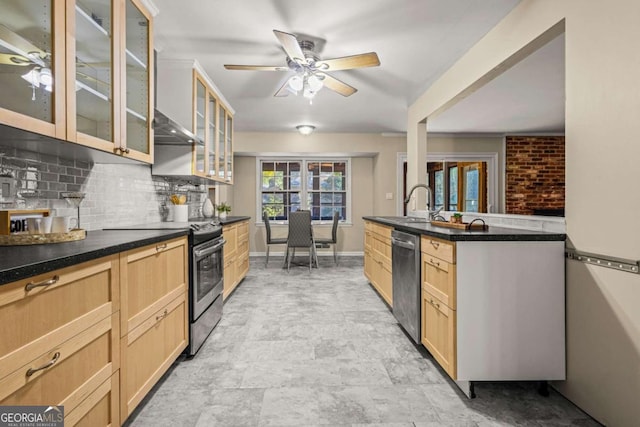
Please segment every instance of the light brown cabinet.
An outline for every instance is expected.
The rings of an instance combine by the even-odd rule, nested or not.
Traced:
[[[394,228],[369,221],[365,221],[365,250],[364,269],[366,277],[377,291],[391,307],[393,302],[392,286],[391,231]]]
[[[9,73],[0,75],[0,86],[5,95],[0,103],[0,123],[48,136],[69,141],[100,150],[151,163],[153,159],[151,125],[153,99],[152,94],[152,17],[138,0],[90,2],[37,0],[30,2],[14,2],[4,9],[0,22],[0,38],[9,42],[9,51],[14,63],[27,63],[25,67],[13,66]]]
[[[224,248],[224,279],[223,298],[226,299],[245,277],[249,270],[249,224],[247,220],[223,226],[223,236],[226,242]]]
[[[180,238],[124,252],[120,255],[121,313],[122,319],[120,408],[122,421],[126,419],[186,347],[188,342],[188,246],[186,238]]]
[[[153,173],[157,175],[197,176],[218,182],[233,184],[233,111],[208,77],[197,61],[189,60],[165,60],[158,60],[158,108],[185,128],[193,131],[197,138],[190,146],[163,145],[158,147]]]
[[[456,338],[456,284],[455,243],[427,236],[422,236],[421,241],[422,279],[421,326],[422,334],[421,339],[422,343],[431,353],[441,366],[453,379],[457,379],[456,364],[456,353],[457,349]]]
[[[37,405],[52,404],[65,406],[65,425],[119,425],[118,401],[119,347],[119,289],[118,254],[4,285],[0,289],[0,323],[14,326],[5,329],[0,340],[0,405]]]

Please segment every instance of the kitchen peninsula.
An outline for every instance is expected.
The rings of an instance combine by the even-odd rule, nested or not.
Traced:
[[[391,254],[391,231],[395,229],[420,236],[421,341],[447,373],[469,397],[474,395],[473,381],[540,380],[543,392],[547,380],[565,380],[565,335],[564,234],[506,228],[491,227],[486,231],[468,231],[439,227],[413,217],[365,217],[365,274],[384,299],[391,305],[390,285],[379,287],[390,279],[390,270],[382,281],[375,266],[385,265],[384,257]]]

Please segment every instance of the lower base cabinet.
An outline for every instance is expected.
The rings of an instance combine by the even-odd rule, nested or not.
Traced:
[[[455,380],[457,378],[456,371],[456,312],[450,308],[441,301],[431,294],[423,289],[421,307],[422,311],[421,340],[422,344],[426,347],[443,369]]]
[[[188,325],[185,321],[188,311],[188,303],[184,293],[164,307],[124,337],[121,344],[122,354],[122,373],[123,379],[121,387],[121,417],[124,421],[128,417],[186,347],[188,343]]]
[[[392,227],[385,226],[365,220],[364,264],[364,273],[372,285],[387,303],[390,307],[393,305],[392,282],[391,240],[391,233]]]
[[[223,226],[223,236],[226,241],[224,248],[224,260],[223,273],[224,277],[223,298],[226,299],[240,283],[248,273],[249,269],[249,221],[240,221],[240,222],[229,224]]]
[[[186,238],[179,238],[153,245],[134,249],[120,254],[120,278],[121,310],[123,318],[120,348],[121,352],[120,416],[123,423],[187,346],[189,329],[188,316],[188,246]]]
[[[184,236],[79,264],[0,286],[0,347],[0,405],[64,405],[64,426],[120,426],[188,345],[188,242]]]

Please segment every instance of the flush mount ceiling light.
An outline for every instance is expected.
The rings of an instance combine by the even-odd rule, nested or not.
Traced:
[[[295,127],[299,132],[301,134],[307,136],[305,135],[309,135],[315,130],[315,126],[311,125],[299,125]]]

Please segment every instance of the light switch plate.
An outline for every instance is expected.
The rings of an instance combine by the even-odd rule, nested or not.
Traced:
[[[386,193],[385,198],[386,196],[386,200],[393,200],[393,193]]]

